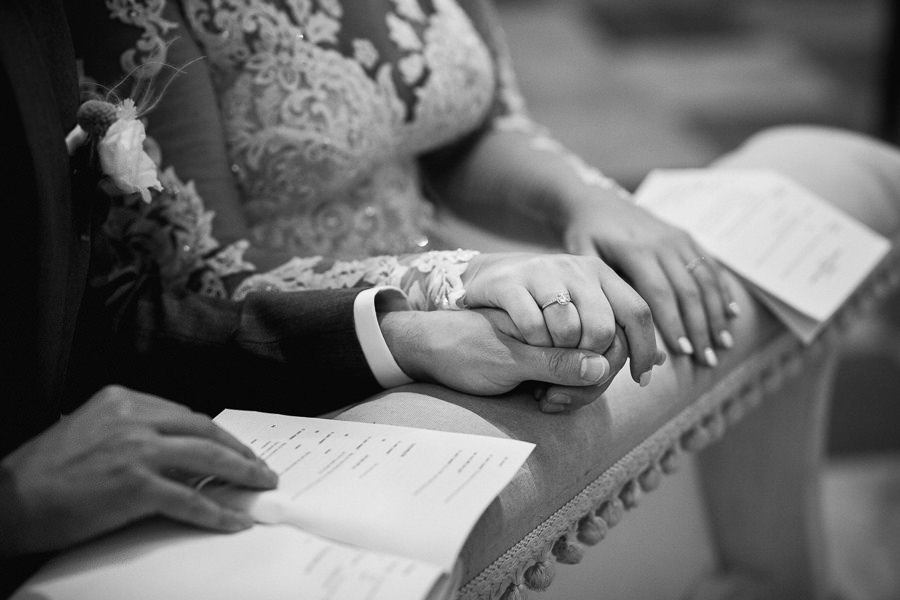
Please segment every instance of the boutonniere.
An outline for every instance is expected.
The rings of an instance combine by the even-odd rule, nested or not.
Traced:
[[[158,167],[144,149],[146,133],[134,102],[129,98],[117,104],[101,100],[89,100],[83,103],[77,113],[77,127],[67,137],[66,141],[71,153],[74,147],[89,138],[94,144],[101,170],[109,179],[118,191],[124,194],[139,193],[145,202],[151,202],[151,189],[162,192],[163,188],[158,176]]]

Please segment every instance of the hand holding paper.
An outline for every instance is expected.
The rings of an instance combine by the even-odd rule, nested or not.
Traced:
[[[225,410],[214,421],[250,447],[281,475],[278,489],[266,494],[221,484],[204,487],[202,492],[247,509],[262,524],[233,535],[215,534],[158,520],[132,527],[63,555],[46,566],[13,597],[24,600],[31,597],[154,600],[161,598],[198,598],[278,600],[297,597],[312,600],[432,600],[450,598],[458,584],[457,554],[485,508],[516,474],[535,445],[515,440],[375,424]]]
[[[768,306],[807,344],[890,249],[889,241],[777,172],[761,170],[696,170],[653,171],[637,191],[636,201],[655,215],[692,234],[709,253],[744,279],[760,300]]]

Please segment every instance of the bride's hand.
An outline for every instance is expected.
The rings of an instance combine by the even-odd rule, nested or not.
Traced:
[[[572,213],[563,235],[564,246],[567,251],[586,256],[600,256],[625,277],[650,306],[654,319],[668,347],[685,354],[692,354],[702,363],[714,367],[718,361],[715,349],[729,349],[734,343],[729,327],[729,319],[736,316],[739,310],[730,293],[721,267],[698,247],[690,235],[665,223],[636,205],[612,196],[591,199]]]
[[[540,410],[547,413],[555,413],[572,411],[593,402],[603,394],[615,378],[609,375],[601,384],[580,388],[572,386],[552,385],[537,382],[533,389],[534,397],[539,403]],[[623,331],[618,326],[611,346],[604,355],[610,365],[610,374],[617,374],[626,363],[628,350]],[[664,353],[658,356],[658,365],[663,364],[665,357]],[[642,386],[649,383],[649,376],[641,381]]]
[[[577,347],[603,354],[610,350],[618,325],[624,333],[632,377],[637,382],[647,382],[653,365],[660,364],[665,354],[658,350],[651,312],[646,302],[607,265],[598,257],[517,253],[481,254],[473,259],[462,276],[466,292],[466,302],[471,307],[491,307],[505,310],[527,343],[534,346]]]

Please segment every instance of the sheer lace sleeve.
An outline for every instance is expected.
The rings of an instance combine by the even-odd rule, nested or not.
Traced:
[[[109,0],[106,13],[95,7],[79,16],[82,31],[91,31],[78,42],[86,75],[96,81],[117,82],[128,76],[133,83],[151,83],[160,96],[146,116],[149,136],[159,145],[154,155],[163,167],[160,178],[166,190],[147,207],[125,198],[114,208],[110,236],[120,239],[120,247],[140,246],[153,259],[167,286],[186,285],[205,294],[239,299],[255,291],[290,291],[389,284],[402,288],[409,296],[413,309],[461,308],[464,294],[459,277],[475,252],[462,250],[397,256],[378,256],[343,262],[322,256],[294,257],[268,251],[251,244],[241,209],[239,191],[230,172],[218,105],[209,70],[197,45],[193,42],[176,3],[157,0]],[[146,245],[148,237],[158,242]],[[104,94],[105,88],[94,86]]]
[[[519,87],[507,41],[496,10],[489,0],[461,0],[476,27],[487,42],[493,56],[497,75],[497,87],[493,109],[488,124],[488,131],[511,132],[527,135],[530,139],[529,144],[532,149],[557,155],[562,157],[578,178],[585,184],[613,191],[625,199],[631,195],[614,180],[586,162],[555,139],[547,129],[534,121],[528,113],[525,100]]]

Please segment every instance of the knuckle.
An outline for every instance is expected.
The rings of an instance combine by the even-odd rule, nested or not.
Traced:
[[[653,320],[652,312],[649,305],[644,301],[639,299],[634,302],[632,309],[632,313],[635,320],[639,326],[644,327],[652,326]]]
[[[162,505],[160,508],[167,513],[179,515],[182,519],[198,525],[211,525],[212,521],[210,513],[209,502],[202,494],[199,490],[191,489],[184,494],[173,495],[167,495],[159,500]]]
[[[666,245],[667,240],[665,234],[658,236],[649,236],[635,241],[631,252],[638,255],[642,260],[646,260],[658,253],[661,246]]]
[[[545,340],[546,336],[546,329],[543,322],[538,320],[526,319],[519,327],[524,338],[528,341],[534,343]]]
[[[107,385],[97,392],[96,397],[97,395],[98,400],[107,402],[110,401],[119,395],[121,388],[117,385]]]
[[[565,342],[570,345],[578,342],[581,337],[581,327],[579,323],[572,322],[563,324],[557,331],[557,334],[561,341]]]
[[[120,460],[136,463],[144,463],[158,455],[158,448],[152,437],[148,432],[141,429],[128,427],[114,430],[109,434],[110,445],[111,449]]]
[[[127,395],[118,395],[110,398],[110,404],[109,408],[110,416],[118,420],[130,420],[136,415],[137,407],[134,399]]]
[[[123,413],[129,414],[130,410],[130,400],[129,395],[124,387],[117,385],[108,385],[101,389],[96,396],[97,401],[101,406],[104,414],[117,416]]]
[[[712,273],[707,269],[701,269],[699,268],[694,270],[693,274],[695,279],[701,286],[708,287],[715,285],[715,279]]]
[[[198,442],[197,449],[197,453],[205,468],[210,470],[220,465],[223,459],[222,450],[218,445],[208,440],[202,440]]]
[[[148,471],[133,464],[123,463],[115,466],[113,476],[118,482],[118,487],[122,494],[131,502],[135,502],[139,505],[149,503],[153,497],[153,479]]]
[[[655,279],[651,282],[646,284],[645,288],[646,290],[646,295],[655,298],[666,297],[670,295],[671,288],[665,283],[664,283]]]
[[[685,302],[687,306],[693,306],[700,302],[701,298],[701,295],[697,287],[693,286],[685,286],[680,291],[680,296],[683,302]]]
[[[586,257],[578,255],[568,254],[562,254],[557,257],[556,261],[558,270],[569,275],[582,273],[586,270],[593,270],[592,266],[597,259],[594,257]]]
[[[551,373],[557,377],[564,378],[578,372],[573,369],[574,363],[573,357],[569,352],[561,351],[555,351],[550,353],[549,358],[549,368]]]
[[[597,344],[604,349],[612,344],[616,334],[616,329],[614,324],[604,322],[592,327],[590,333],[591,338],[596,341]]]

